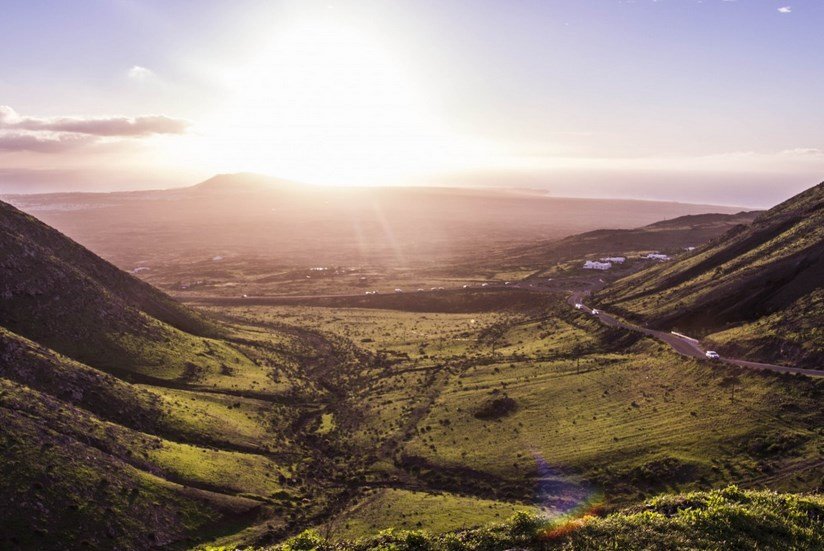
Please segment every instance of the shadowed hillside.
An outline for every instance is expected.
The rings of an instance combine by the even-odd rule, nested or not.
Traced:
[[[684,330],[720,343],[723,349],[757,359],[779,360],[819,368],[824,357],[818,326],[822,317],[821,289],[824,282],[824,184],[820,184],[759,215],[750,226],[737,227],[680,261],[660,264],[619,281],[598,295],[601,303],[631,318],[646,320],[659,327]]]
[[[302,492],[291,480],[314,460],[292,464],[309,453],[293,440],[302,431],[299,420],[318,393],[299,370],[309,365],[306,354],[318,355],[300,333],[286,335],[273,330],[261,333],[214,323],[108,263],[51,228],[5,204],[0,204],[0,448],[0,546],[4,549],[136,549],[190,547],[194,542],[238,531],[264,517],[270,530],[281,529],[287,520],[279,512]],[[325,342],[317,337],[311,346]]]
[[[176,378],[184,376],[187,368],[185,355],[199,349],[214,362],[231,361],[238,356],[212,338],[221,334],[218,326],[145,283],[125,273],[36,219],[0,202],[0,318],[0,323],[8,329],[78,360],[103,369],[134,372],[157,378]]]
[[[24,300],[22,296],[39,296],[39,303],[46,298],[52,301],[75,300],[75,306],[89,300],[96,293],[105,292],[110,301],[117,303],[108,306],[111,314],[114,309],[127,307],[139,310],[181,330],[197,334],[216,333],[216,327],[194,312],[189,310],[156,289],[127,274],[45,224],[6,203],[0,202],[0,251],[4,260],[0,267],[10,276],[4,278],[2,291],[4,308],[12,309],[8,301]],[[61,288],[56,289],[54,284],[57,277],[62,277]],[[13,276],[17,274],[29,276],[26,280]],[[56,296],[47,297],[50,292]],[[32,279],[39,275],[40,279]]]

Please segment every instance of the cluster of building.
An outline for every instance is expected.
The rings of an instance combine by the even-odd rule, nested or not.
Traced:
[[[586,260],[583,266],[584,269],[603,270],[608,270],[612,268],[613,264],[623,264],[627,258],[619,256],[614,257],[608,257],[602,258],[598,261]]]
[[[670,256],[665,254],[655,253],[650,253],[643,257],[642,258],[650,260],[665,261],[669,260]]]
[[[584,269],[603,270],[607,270],[612,267],[612,263],[608,262],[586,260],[583,266]]]
[[[583,269],[598,270],[608,270],[613,267],[614,264],[622,264],[626,261],[626,257],[620,256],[616,256],[612,257],[605,257],[598,260],[586,260],[583,265]],[[641,257],[643,259],[661,261],[667,261],[671,259],[669,255],[654,252]]]

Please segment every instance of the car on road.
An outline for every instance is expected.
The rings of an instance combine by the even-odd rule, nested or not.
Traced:
[[[713,360],[717,360],[720,359],[720,355],[715,351],[710,350],[705,353],[706,358]]]
[[[583,304],[579,303],[576,303],[574,306],[575,308],[579,310],[583,308]]]
[[[600,310],[596,309],[592,309],[591,312],[592,315],[597,316],[601,314]]]

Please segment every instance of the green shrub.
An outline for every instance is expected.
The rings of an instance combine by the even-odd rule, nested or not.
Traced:
[[[283,551],[311,551],[323,549],[325,548],[325,543],[323,539],[315,530],[307,530],[288,540],[283,546]]]

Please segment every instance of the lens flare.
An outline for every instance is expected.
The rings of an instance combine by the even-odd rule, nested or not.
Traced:
[[[547,525],[541,530],[539,537],[546,539],[555,539],[560,538],[584,525],[589,519],[600,514],[602,510],[604,501],[602,493],[590,485],[580,481],[572,481],[558,469],[550,465],[544,458],[540,451],[533,449],[532,454],[535,460],[537,475],[536,502],[540,509],[541,513],[548,521]]]

